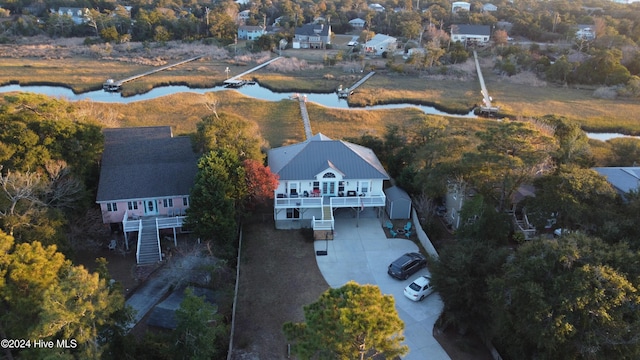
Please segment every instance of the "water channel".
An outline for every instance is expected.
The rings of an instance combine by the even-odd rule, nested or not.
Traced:
[[[89,100],[98,102],[113,103],[129,103],[153,99],[182,92],[202,94],[210,92],[225,91],[236,91],[248,97],[268,101],[279,101],[285,99],[290,99],[293,93],[289,92],[285,93],[274,92],[257,84],[231,89],[221,86],[210,88],[192,88],[185,86],[166,86],[155,88],[147,93],[124,97],[119,93],[100,90],[76,94],[68,88],[52,86],[30,86],[12,85],[0,86],[0,93],[18,91],[35,93],[65,99],[71,101]],[[307,101],[331,108],[361,110],[393,109],[411,107],[418,108],[427,114],[473,118],[477,117],[473,111],[463,115],[451,114],[438,110],[432,107],[405,103],[368,106],[364,107],[350,107],[345,99],[340,99],[336,93],[321,94],[317,93],[300,95],[307,95]]]
[[[129,103],[153,99],[181,92],[201,94],[220,91],[236,91],[248,97],[268,101],[278,101],[292,98],[293,92],[282,93],[274,92],[257,84],[255,85],[247,85],[240,88],[230,89],[222,86],[198,89],[185,86],[166,86],[155,88],[146,93],[127,97],[123,97],[120,93],[98,90],[79,94],[75,94],[72,90],[63,87],[49,86],[30,86],[12,85],[0,86],[0,93],[15,92],[13,91],[29,92],[75,101],[88,100],[107,103]],[[451,114],[438,110],[432,107],[405,103],[369,106],[363,107],[350,107],[345,99],[341,99],[334,93],[323,94],[313,93],[307,94],[307,101],[331,108],[359,110],[394,109],[410,107],[418,108],[427,114],[468,118],[477,118],[472,110],[466,115]],[[640,138],[617,133],[587,133],[588,138],[604,141],[614,138],[625,137]]]

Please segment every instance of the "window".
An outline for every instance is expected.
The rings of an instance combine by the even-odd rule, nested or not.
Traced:
[[[113,212],[118,211],[117,207],[117,203],[113,202],[115,203],[107,203],[107,211],[115,211]]]
[[[369,187],[369,183],[367,182],[361,182],[361,192],[365,194],[368,193]]]
[[[129,202],[128,203],[128,210],[136,210],[138,209],[138,205],[137,201],[131,201]]]
[[[330,172],[326,173],[323,176],[323,178],[334,178],[336,177],[334,173]]]
[[[300,217],[300,215],[299,208],[288,208],[287,211],[287,218],[290,219],[299,219]]]
[[[338,187],[338,191],[340,192],[344,192],[345,188],[345,181],[340,181]]]
[[[163,199],[163,205],[165,208],[169,207],[173,207],[173,199]]]
[[[317,190],[319,191],[320,187],[320,182],[318,181],[314,181],[313,184],[313,189],[314,191]]]
[[[188,207],[186,206],[190,206],[189,205],[188,197],[183,197],[183,206]]]

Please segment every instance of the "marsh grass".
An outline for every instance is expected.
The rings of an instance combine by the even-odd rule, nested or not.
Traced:
[[[593,97],[594,89],[576,89],[537,82],[532,85],[530,77],[524,76],[509,79],[493,73],[491,62],[483,61],[483,73],[489,92],[503,115],[513,118],[537,117],[553,114],[577,121],[586,130],[597,132],[617,132],[640,135],[640,123],[637,119],[640,107],[636,99],[605,99]],[[19,83],[25,85],[45,84],[65,86],[78,93],[99,89],[107,78],[121,79],[147,71],[155,67],[133,59],[128,62],[120,58],[109,59],[99,58],[97,54],[107,49],[83,48],[84,56],[39,58],[33,57],[3,57],[0,66],[0,84]],[[421,73],[401,74],[390,72],[378,64],[376,74],[360,87],[349,99],[350,104],[357,106],[406,102],[433,106],[438,109],[458,113],[465,113],[481,101],[480,88],[475,74],[465,77]],[[273,91],[288,92],[334,92],[339,86],[350,87],[367,73],[354,72],[354,63],[325,66],[303,61],[289,59],[278,68],[258,70],[249,76]],[[186,85],[205,88],[220,85],[227,78],[241,73],[255,66],[256,59],[231,59],[213,51],[211,56],[126,83],[122,94],[127,96],[148,91],[160,85]],[[228,111],[254,119],[272,145],[301,140],[304,135],[297,102],[284,101],[273,103],[245,98],[232,92],[221,92],[215,96],[225,99],[220,106]],[[416,109],[385,111],[352,110],[344,111],[309,105],[313,133],[321,131],[331,136],[346,134],[353,136],[365,131],[380,133],[388,123],[402,123],[415,116]],[[192,131],[195,123],[207,108],[192,104],[200,95],[180,94],[175,97],[165,97],[140,104],[131,104],[132,112],[125,110],[126,106],[111,104],[111,108],[119,108],[120,115],[109,123],[136,125],[170,123],[187,132]],[[177,45],[168,49],[171,55],[159,62],[164,64],[176,62],[194,54],[187,54],[185,49]],[[468,72],[469,63],[459,65],[455,71]],[[139,54],[146,49],[121,50]],[[317,58],[322,52],[312,52]]]

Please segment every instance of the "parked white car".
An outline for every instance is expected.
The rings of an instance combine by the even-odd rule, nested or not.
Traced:
[[[430,278],[426,276],[421,276],[404,289],[404,295],[408,298],[413,301],[421,301],[433,292],[432,286],[430,282]]]

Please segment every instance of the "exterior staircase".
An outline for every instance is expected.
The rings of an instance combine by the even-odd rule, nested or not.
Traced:
[[[325,220],[332,220],[333,218],[331,206],[323,206],[323,214],[322,219]]]
[[[142,219],[142,230],[139,234],[137,255],[138,265],[143,265],[154,264],[161,260],[161,250],[159,246],[158,235],[158,231],[155,218]]]

